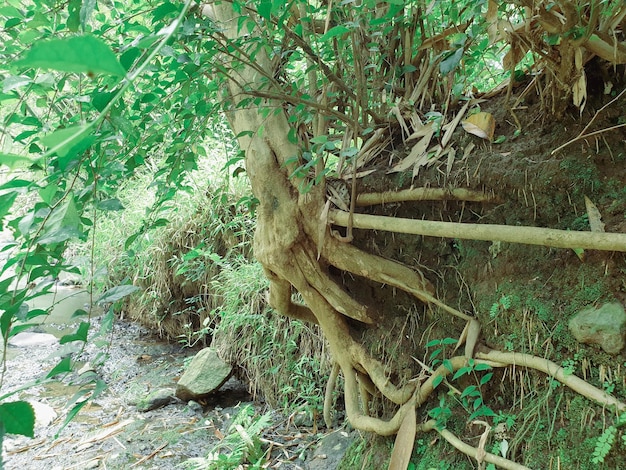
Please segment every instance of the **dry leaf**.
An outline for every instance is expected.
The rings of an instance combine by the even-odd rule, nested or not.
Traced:
[[[489,0],[488,4],[488,8],[485,17],[486,22],[488,26],[487,29],[489,40],[489,44],[493,44],[499,39],[498,28],[498,3],[494,0]]]
[[[455,117],[453,121],[443,126],[443,130],[445,130],[444,134],[441,141],[441,145],[444,149],[446,147],[452,137],[454,131],[465,114],[470,104],[468,100]]]
[[[456,151],[454,148],[450,148],[448,155],[446,171],[446,175],[449,176],[456,157]]]
[[[467,132],[492,142],[495,131],[495,120],[492,114],[485,112],[480,112],[470,116],[462,122],[463,129]]]
[[[581,70],[581,76],[572,87],[573,95],[573,102],[575,106],[579,108],[580,113],[582,114],[586,103],[587,93],[587,85],[585,72]]]
[[[415,440],[416,432],[416,416],[415,407],[411,406],[406,414],[398,431],[395,441],[389,465],[388,470],[406,470],[410,462]]]
[[[409,130],[405,120],[398,106],[394,106],[391,110],[391,113],[395,116],[403,131],[402,135],[403,141],[405,138],[405,134],[407,137],[411,134]]]
[[[471,142],[465,147],[462,159],[465,161],[474,149],[475,148],[475,144],[472,142]]]
[[[465,349],[465,355],[467,359],[473,358],[477,342],[480,335],[481,328],[480,324],[477,320],[473,319],[468,321],[468,329],[466,338]]]
[[[426,153],[434,132],[432,123],[429,123],[419,131],[424,133],[423,137],[412,147],[410,154],[388,171],[389,173],[405,171],[415,165],[418,160]]]
[[[596,205],[586,196],[584,198],[590,227],[592,232],[605,232],[605,224],[601,220],[601,214]]]

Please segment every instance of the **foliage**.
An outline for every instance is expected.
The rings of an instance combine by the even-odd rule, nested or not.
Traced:
[[[190,0],[183,5],[166,2],[154,6],[141,2],[100,4],[70,1],[67,10],[53,1],[32,2],[12,0],[0,9],[5,24],[0,32],[3,41],[1,111],[3,123],[0,163],[14,171],[0,186],[0,224],[10,230],[14,239],[5,249],[14,250],[2,268],[0,287],[0,329],[4,342],[46,311],[28,310],[28,300],[48,292],[61,272],[77,269],[67,263],[65,252],[71,241],[93,238],[103,214],[125,208],[116,191],[144,164],[154,167],[154,202],[137,230],[123,235],[125,251],[142,250],[142,239],[172,221],[172,201],[177,191],[195,191],[186,176],[208,155],[207,138],[218,135],[211,121],[235,106],[223,92],[226,78],[236,78],[239,66],[254,65],[261,52],[270,56],[273,68],[257,70],[265,83],[259,90],[240,83],[244,97],[236,106],[256,108],[264,118],[284,111],[288,117],[290,141],[299,143],[301,152],[285,165],[303,193],[330,174],[344,175],[348,165],[359,166],[358,149],[380,129],[402,127],[405,117],[428,120],[426,109],[437,116],[439,137],[446,124],[448,111],[474,91],[474,85],[499,83],[507,76],[513,81],[531,67],[548,110],[559,113],[570,100],[582,110],[586,101],[584,55],[595,54],[607,61],[623,59],[620,46],[622,2],[579,3],[538,1],[530,12],[517,2],[433,2],[426,7],[422,2],[270,2],[263,0],[231,3],[237,12],[253,12],[238,17],[239,38],[225,43],[223,33],[198,10],[189,15]],[[233,279],[220,294],[233,302],[209,310],[230,333],[244,335],[260,345],[252,363],[279,346],[291,353],[301,348],[307,327],[293,322],[283,333],[276,327],[265,329],[267,312],[262,308],[240,312],[237,307],[260,306],[263,274],[258,266],[228,259],[199,239],[170,259],[173,274],[196,283],[207,266],[220,265],[220,279],[254,269],[258,284],[243,276],[246,300],[233,295]],[[313,355],[310,361],[296,359],[288,377],[310,379],[318,375],[325,361]],[[133,292],[137,278],[118,279],[101,301],[117,301]],[[458,400],[469,410],[485,412],[479,390],[466,387]],[[86,321],[67,341],[86,341]],[[233,69],[225,69],[219,59],[225,55],[236,59]],[[68,372],[73,364],[65,358],[52,372]],[[273,98],[283,103],[279,109],[267,105]],[[245,132],[262,135],[266,130],[256,127]],[[478,363],[463,372],[474,377]],[[91,255],[89,280],[96,277]],[[493,316],[508,308],[501,301]],[[242,155],[235,154],[228,161],[237,164]],[[311,389],[297,388],[312,397]]]
[[[212,313],[216,318],[216,326],[213,332],[213,345],[220,349],[222,358],[240,366],[256,393],[261,393],[270,405],[291,411],[303,411],[313,419],[321,415],[323,388],[328,378],[330,366],[329,359],[324,351],[323,340],[318,328],[273,314],[267,303],[266,294],[268,283],[258,262],[249,262],[241,257],[224,261],[221,270],[212,281],[212,286],[223,301]]]
[[[618,428],[623,427],[626,423],[626,414],[621,414],[616,420],[615,424],[608,426],[597,439],[591,461],[595,464],[604,463],[606,457],[612,449],[616,439]],[[626,434],[621,434],[622,445],[626,445]]]
[[[246,468],[257,469],[263,468],[265,453],[260,439],[263,432],[271,423],[271,416],[267,414],[255,417],[254,407],[245,404],[238,412],[228,429],[227,434],[220,443],[211,450],[206,458],[198,458],[188,459],[182,467],[191,470],[236,470],[246,464]]]

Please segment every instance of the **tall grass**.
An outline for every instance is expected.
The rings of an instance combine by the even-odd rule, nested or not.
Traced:
[[[85,277],[102,289],[129,282],[142,288],[139,294],[132,295],[121,314],[159,332],[164,338],[181,342],[186,345],[213,344],[224,358],[237,366],[255,394],[262,396],[274,407],[304,410],[314,416],[321,410],[324,384],[328,376],[329,366],[320,329],[276,315],[266,303],[268,284],[261,265],[252,258],[252,240],[255,222],[249,203],[254,200],[244,178],[231,179],[223,172],[215,172],[215,165],[207,164],[204,168],[190,174],[187,184],[191,191],[179,193],[158,217],[167,217],[168,225],[144,232],[129,247],[125,246],[127,239],[141,228],[152,207],[156,197],[151,172],[140,173],[121,187],[118,196],[125,210],[105,213],[98,217],[93,245],[95,267],[93,279]],[[92,249],[86,245],[74,248],[75,253],[88,260]],[[85,272],[90,272],[86,261]]]

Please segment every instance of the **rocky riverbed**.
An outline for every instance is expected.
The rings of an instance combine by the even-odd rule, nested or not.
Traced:
[[[304,417],[296,415],[287,416],[267,408],[260,399],[255,400],[248,394],[246,385],[233,379],[211,398],[199,403],[168,399],[164,401],[167,405],[146,411],[139,411],[137,404],[154,392],[161,390],[165,396],[173,391],[186,363],[196,352],[174,344],[164,343],[137,325],[117,320],[106,334],[100,335],[103,316],[91,319],[90,340],[85,349],[73,352],[78,365],[54,382],[37,383],[19,392],[6,400],[20,399],[30,401],[36,410],[37,420],[34,439],[7,435],[3,447],[5,469],[130,469],[208,468],[206,459],[209,455],[224,462],[213,468],[231,468],[227,462],[240,444],[250,438],[259,449],[263,468],[300,469],[334,469],[355,436],[343,430],[323,434]],[[7,366],[1,390],[3,394],[19,389],[30,382],[44,378],[61,359],[77,348],[76,342],[60,345],[57,336],[49,334],[57,325],[49,324],[45,329],[17,336],[8,347]],[[107,388],[88,402],[67,426],[61,428],[72,406],[90,394],[96,381]],[[254,430],[255,422],[262,428],[255,435],[246,435]],[[66,329],[69,325],[58,325],[59,329]],[[196,468],[195,463],[205,464]]]

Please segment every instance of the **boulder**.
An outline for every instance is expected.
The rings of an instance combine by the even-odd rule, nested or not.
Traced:
[[[230,378],[233,372],[231,365],[226,363],[219,358],[214,348],[205,348],[197,353],[190,363],[186,370],[179,380],[176,389],[176,396],[183,401],[193,400],[197,401],[217,390]]]
[[[623,348],[625,343],[626,327],[626,313],[623,306],[619,303],[615,302],[605,304],[598,308],[589,308],[581,311],[570,319],[569,326],[570,331],[577,341],[587,344],[600,345],[605,352],[613,355],[618,354]]]

